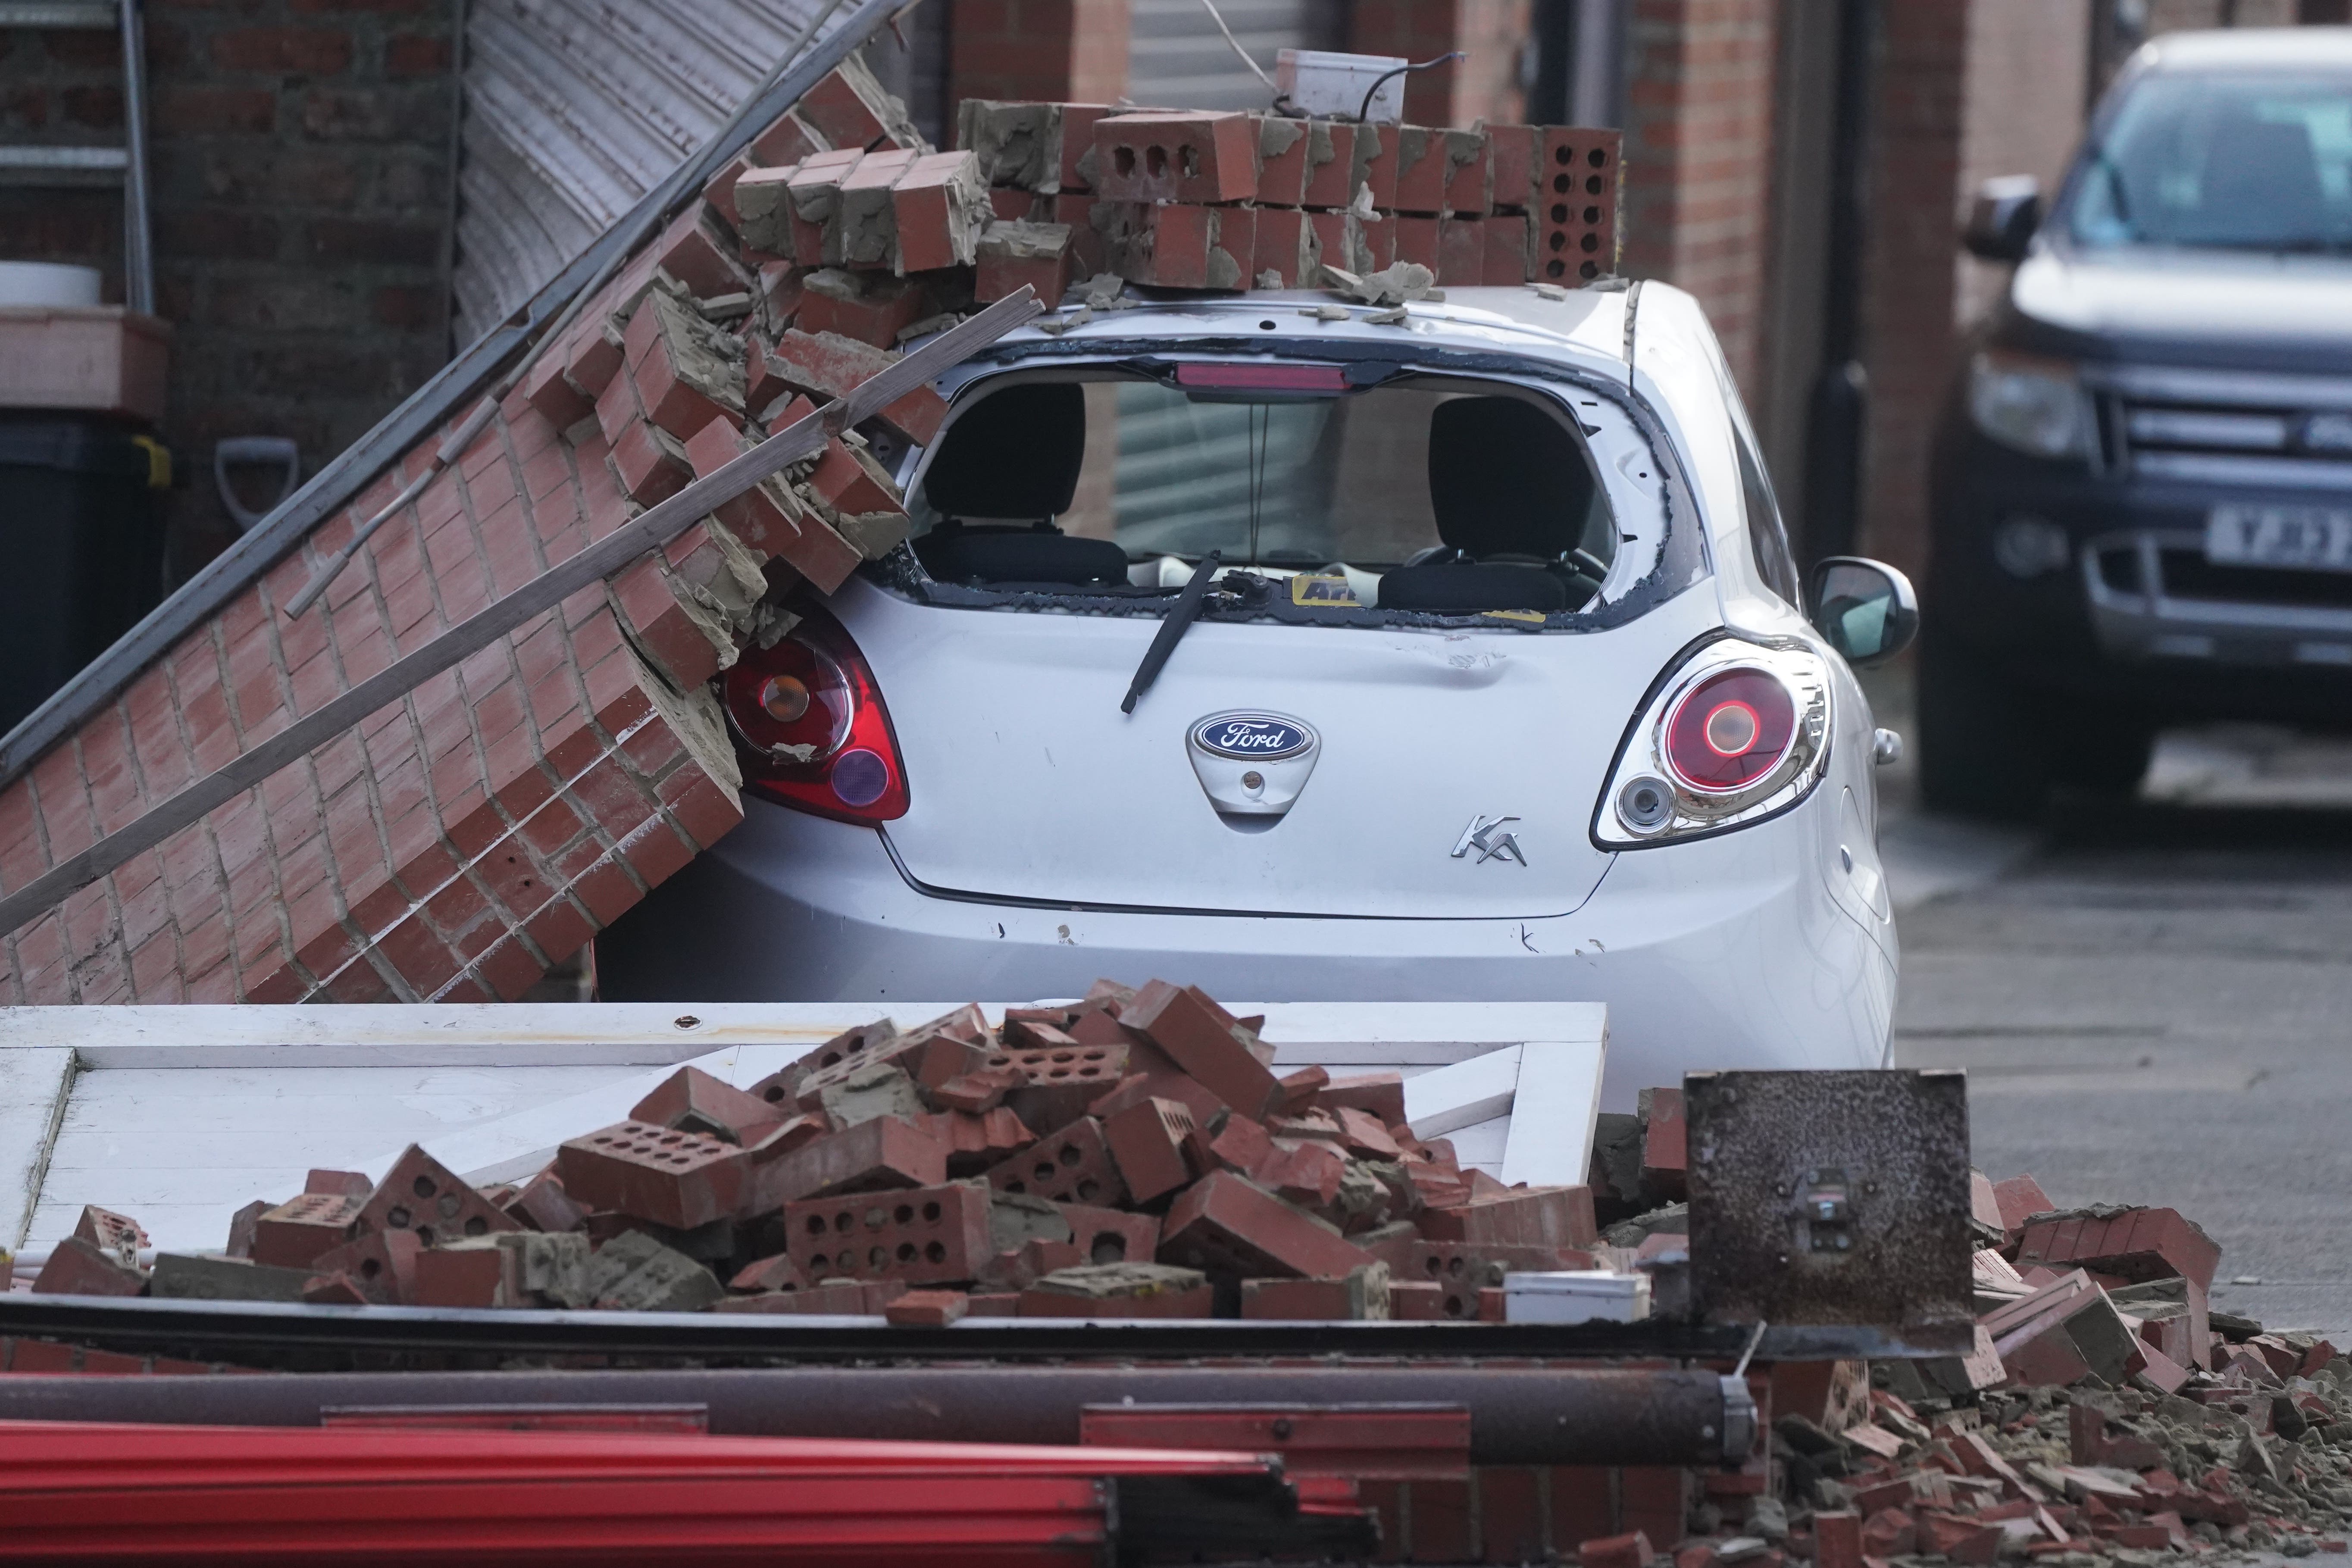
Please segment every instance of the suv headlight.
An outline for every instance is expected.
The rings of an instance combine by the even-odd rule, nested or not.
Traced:
[[[1769,647],[1724,637],[1696,649],[1657,684],[1622,743],[1595,812],[1591,834],[1597,847],[1614,850],[1715,833],[1775,816],[1805,798],[1823,775],[1830,735],[1831,674],[1823,658],[1800,643]]]
[[[2066,361],[1992,351],[1976,353],[1970,366],[1969,405],[1974,423],[1985,435],[2012,448],[2045,458],[2088,454],[2091,426],[2089,409],[2074,365]]]

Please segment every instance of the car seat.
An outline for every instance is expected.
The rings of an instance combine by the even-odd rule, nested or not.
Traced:
[[[927,572],[940,581],[979,584],[1128,585],[1126,552],[1113,541],[1066,536],[1053,521],[1072,505],[1085,456],[1087,430],[1083,387],[1076,383],[1032,383],[988,395],[960,415],[949,427],[924,479],[924,496],[941,521],[914,541],[914,552]]]
[[[1427,467],[1432,507],[1442,546],[1421,553],[1380,578],[1381,607],[1452,613],[1489,611],[1556,612],[1578,608],[1597,594],[1604,565],[1578,548],[1594,484],[1578,443],[1560,421],[1529,402],[1506,396],[1465,396],[1439,404],[1431,416]]]
[[[2325,197],[2312,132],[2305,124],[2261,121],[2249,116],[2233,116],[2214,127],[2202,165],[2200,214],[2181,237],[2211,243],[2316,242],[2328,238]]]

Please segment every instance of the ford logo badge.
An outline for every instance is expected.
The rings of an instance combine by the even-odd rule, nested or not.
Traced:
[[[1311,728],[1297,721],[1264,713],[1223,713],[1199,721],[1192,731],[1192,742],[1202,751],[1217,756],[1244,761],[1276,761],[1298,755],[1314,746],[1317,739]]]

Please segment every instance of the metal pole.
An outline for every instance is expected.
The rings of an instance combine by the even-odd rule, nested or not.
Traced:
[[[153,314],[154,296],[144,99],[143,26],[139,0],[120,0],[120,26],[123,59],[125,144],[126,159],[124,176],[125,300],[131,310]]]

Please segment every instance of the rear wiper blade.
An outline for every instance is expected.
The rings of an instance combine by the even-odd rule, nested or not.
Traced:
[[[1151,686],[1190,626],[1199,617],[1212,580],[1221,562],[1221,552],[1213,551],[1203,557],[1166,616],[1137,669],[1120,706],[1123,713],[1131,714],[1142,694]]]

